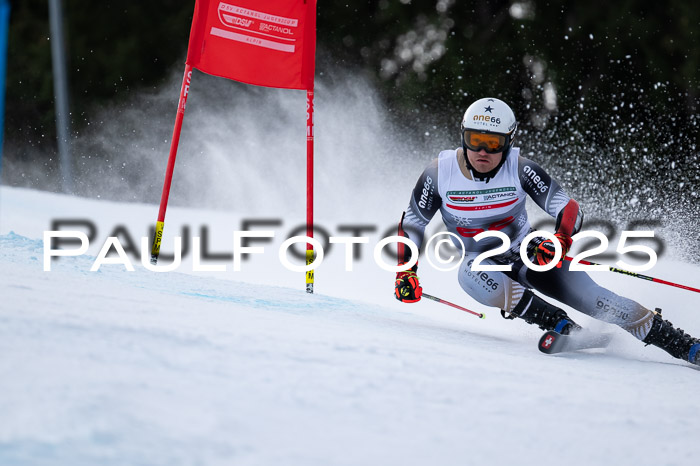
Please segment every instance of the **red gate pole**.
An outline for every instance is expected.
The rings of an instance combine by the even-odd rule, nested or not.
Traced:
[[[164,226],[164,221],[172,180],[173,173],[184,115],[192,74],[192,65],[186,64],[179,100],[177,113],[170,148],[169,156],[161,198],[160,207],[156,225],[151,254],[151,264],[156,265],[160,249]]]
[[[307,89],[307,188],[307,237],[313,238],[313,169],[314,159],[313,155],[314,147],[313,122],[313,103],[314,93],[313,89]],[[313,293],[314,287],[314,269],[306,271],[306,293]],[[312,264],[314,257],[313,244],[307,243],[306,258],[306,265]]]

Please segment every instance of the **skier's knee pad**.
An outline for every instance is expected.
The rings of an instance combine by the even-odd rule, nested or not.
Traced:
[[[510,312],[520,300],[525,288],[520,284],[514,281],[503,273],[490,271],[486,272],[482,271],[472,271],[471,266],[473,262],[473,258],[466,257],[464,262],[459,271],[458,276],[458,280],[461,287],[464,291],[481,304],[502,309]],[[489,263],[489,261],[484,261],[484,263]]]
[[[644,339],[652,325],[654,314],[649,310],[640,304],[630,299],[618,295],[609,290],[601,287],[589,290],[592,292],[586,296],[582,310],[597,319],[619,326],[640,340]]]
[[[527,323],[536,325],[545,330],[554,330],[563,334],[568,334],[573,328],[580,328],[567,314],[565,311],[549,303],[532,292],[529,288],[524,293],[520,301],[511,312],[512,315],[524,319]]]

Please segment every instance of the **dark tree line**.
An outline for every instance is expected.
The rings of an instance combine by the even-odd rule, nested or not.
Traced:
[[[321,0],[318,6],[318,70],[337,68],[370,76],[396,114],[431,114],[438,123],[452,126],[471,100],[489,94],[510,102],[522,118],[522,129],[541,132],[556,129],[557,136],[591,143],[592,138],[604,146],[605,140],[643,140],[656,147],[675,143],[675,150],[697,153],[700,50],[700,8],[686,0],[669,0],[665,2],[619,1],[542,1],[379,0],[334,2]],[[86,128],[94,108],[127,98],[130,91],[157,87],[176,63],[184,61],[194,1],[154,0],[144,1],[116,1],[64,0],[73,129],[77,134]],[[55,129],[48,7],[46,0],[12,1],[6,106],[6,157],[21,159],[34,158],[37,149],[54,151]]]

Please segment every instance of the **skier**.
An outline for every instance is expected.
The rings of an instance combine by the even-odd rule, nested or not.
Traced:
[[[700,340],[692,337],[662,318],[660,312],[653,312],[632,300],[618,295],[595,283],[585,272],[569,270],[569,262],[561,260],[556,266],[545,272],[537,272],[524,265],[519,253],[522,240],[532,231],[526,211],[526,195],[556,220],[556,238],[564,258],[572,243],[572,238],[581,228],[583,213],[579,205],[536,163],[520,155],[519,148],[513,146],[517,123],[514,113],[505,102],[494,98],[483,98],[470,105],[462,119],[462,147],[443,151],[425,169],[414,188],[409,204],[399,223],[399,234],[411,240],[420,248],[426,226],[439,209],[448,231],[460,237],[464,242],[465,258],[458,271],[458,281],[464,291],[483,305],[499,308],[504,318],[520,318],[545,330],[553,330],[565,335],[581,328],[564,311],[535,294],[535,290],[594,318],[618,325],[646,344],[658,346],[675,357],[700,365]],[[475,257],[502,244],[498,238],[486,238],[477,242],[473,238],[482,231],[496,230],[507,234],[511,244],[507,251],[484,260],[482,264],[511,265],[510,271],[496,272],[474,272],[471,267]],[[416,266],[396,274],[395,297],[402,302],[418,302],[422,294]],[[540,266],[548,264],[555,257],[555,247],[552,239],[534,238],[528,250],[529,259]],[[411,260],[411,250],[399,242],[399,266]],[[454,239],[455,247],[462,248]]]

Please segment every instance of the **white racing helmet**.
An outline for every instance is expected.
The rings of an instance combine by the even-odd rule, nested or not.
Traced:
[[[517,121],[511,108],[504,102],[495,98],[482,98],[471,104],[465,112],[461,125],[462,143],[468,167],[473,171],[466,155],[467,149],[478,151],[482,149],[489,153],[503,152],[503,157],[500,164],[493,170],[489,177],[493,176],[505,161],[512,147],[517,127]]]

